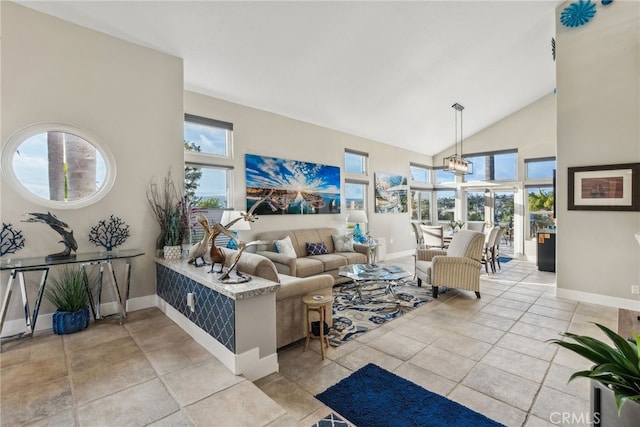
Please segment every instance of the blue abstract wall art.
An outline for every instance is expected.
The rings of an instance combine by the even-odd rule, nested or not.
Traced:
[[[340,198],[341,194],[341,180],[339,167],[306,162],[268,157],[250,154],[245,154],[246,174],[247,210],[251,208],[253,204],[273,190],[270,198],[259,206],[254,213],[259,214],[339,214],[341,210]]]
[[[408,212],[408,205],[407,201],[408,189],[408,182],[406,176],[388,174],[375,172],[375,213],[403,213]]]

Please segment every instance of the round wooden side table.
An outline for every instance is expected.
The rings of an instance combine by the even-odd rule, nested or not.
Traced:
[[[325,358],[325,347],[328,348],[329,346],[328,336],[326,335],[324,326],[327,318],[326,312],[327,308],[332,310],[333,296],[316,295],[310,294],[303,297],[303,301],[306,307],[306,339],[303,351],[307,350],[311,338],[318,339],[320,340],[321,354],[323,361]],[[310,319],[310,312],[319,312],[319,335],[317,336],[312,333],[312,323]]]

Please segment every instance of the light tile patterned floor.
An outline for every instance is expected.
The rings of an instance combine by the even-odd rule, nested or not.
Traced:
[[[30,339],[5,343],[0,357],[1,403],[1,425],[68,426],[240,426],[309,426],[332,411],[313,397],[364,365],[371,362],[510,426],[553,426],[554,413],[584,413],[588,411],[589,389],[585,379],[566,384],[571,371],[590,367],[587,361],[545,342],[567,329],[577,333],[599,333],[590,322],[598,322],[617,329],[617,309],[557,299],[554,295],[555,274],[538,271],[532,263],[515,260],[504,264],[497,274],[482,274],[480,301],[473,293],[454,290],[441,295],[438,299],[337,348],[329,348],[327,360],[320,360],[318,341],[305,353],[299,344],[279,352],[280,371],[253,383],[232,374],[156,308],[132,313],[123,327],[114,320],[93,324],[85,331],[64,337],[46,334]],[[387,261],[412,270],[412,257]]]

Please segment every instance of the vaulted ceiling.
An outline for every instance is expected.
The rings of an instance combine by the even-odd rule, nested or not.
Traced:
[[[465,138],[552,92],[555,86],[555,69],[551,51],[551,40],[555,33],[555,9],[560,1],[476,1],[299,1],[295,2],[243,1],[21,1],[17,3],[101,32],[183,58],[186,89],[423,153],[431,156],[455,144],[454,105],[456,101],[464,106],[464,132]]]

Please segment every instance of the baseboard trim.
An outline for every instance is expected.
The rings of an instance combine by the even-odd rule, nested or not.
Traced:
[[[157,297],[155,294],[141,297],[129,298],[127,306],[127,312],[140,310],[146,308],[157,307]],[[13,337],[25,332],[25,321],[23,317],[18,319],[10,320],[6,321],[2,330],[2,338],[6,338]],[[39,314],[37,318],[35,332],[45,331],[52,329],[53,317],[53,313],[48,313],[44,314]],[[118,313],[119,309],[117,302],[108,302],[100,305],[100,312],[101,316],[107,316]]]
[[[181,328],[215,357],[233,373],[236,375],[242,375],[250,381],[254,381],[272,373],[278,372],[279,367],[277,359],[277,353],[260,358],[258,347],[239,354],[235,354],[227,349],[227,348],[192,322],[190,320],[160,297],[156,296],[158,308],[162,311]]]
[[[560,288],[556,287],[556,296],[560,298],[564,298],[573,300],[583,302],[607,306],[616,308],[620,308],[637,311],[640,311],[640,300],[634,300],[586,292]]]

